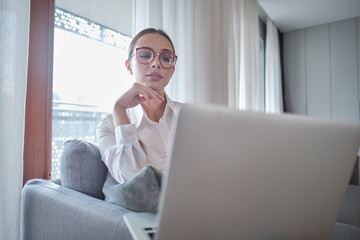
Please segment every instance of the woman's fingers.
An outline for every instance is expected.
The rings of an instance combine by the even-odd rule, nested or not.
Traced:
[[[165,100],[163,96],[154,90],[148,87],[142,85],[138,83],[134,83],[132,87],[119,98],[116,103],[118,105],[125,108],[130,108],[135,106],[143,102],[144,102],[148,105],[150,105],[151,100],[155,100],[161,102]]]
[[[156,100],[160,102],[164,101],[165,100],[163,96],[154,90],[148,87],[142,85],[138,83],[134,83],[133,88],[138,90],[139,91],[138,94],[141,94],[142,98],[143,96],[147,102],[147,104],[150,104],[150,100]]]

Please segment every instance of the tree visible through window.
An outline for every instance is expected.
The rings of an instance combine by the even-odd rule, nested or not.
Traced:
[[[95,135],[95,129],[97,124],[103,116],[110,112],[115,101],[132,83],[131,77],[125,67],[125,60],[127,56],[127,49],[131,39],[127,36],[96,23],[90,20],[77,16],[63,9],[55,8],[54,48],[53,75],[53,104],[52,127],[52,179],[60,178],[59,162],[63,147],[64,142],[71,139],[84,139],[92,142],[96,142]]]

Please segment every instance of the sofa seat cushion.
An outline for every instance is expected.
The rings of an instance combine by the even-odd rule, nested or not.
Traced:
[[[64,143],[64,149],[60,161],[60,171],[61,185],[100,199],[104,199],[104,196],[102,192],[102,188],[106,178],[107,173],[107,169],[101,158],[99,150],[96,144],[81,140],[74,139],[76,140],[71,140]]]
[[[349,185],[343,200],[342,207],[339,215],[337,221],[343,223],[349,224],[360,228],[360,186],[354,185]]]

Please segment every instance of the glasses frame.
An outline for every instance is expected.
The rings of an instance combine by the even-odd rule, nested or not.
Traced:
[[[137,60],[140,64],[146,65],[149,64],[153,62],[156,56],[159,56],[159,61],[161,66],[167,69],[170,69],[175,66],[175,65],[177,61],[177,55],[176,55],[171,52],[166,51],[158,53],[154,52],[155,51],[150,48],[145,47],[135,48],[136,52],[136,56]],[[144,63],[139,60],[138,55],[138,50],[142,50],[140,49],[146,49],[152,52],[153,53],[153,57],[148,63]],[[174,58],[174,59],[173,63],[171,67],[167,67],[163,65],[161,58],[161,54],[162,55],[165,54],[171,54]]]

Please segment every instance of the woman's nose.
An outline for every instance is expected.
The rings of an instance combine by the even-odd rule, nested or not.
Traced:
[[[160,68],[161,66],[160,60],[160,56],[159,55],[155,55],[155,57],[152,63],[152,68]]]

